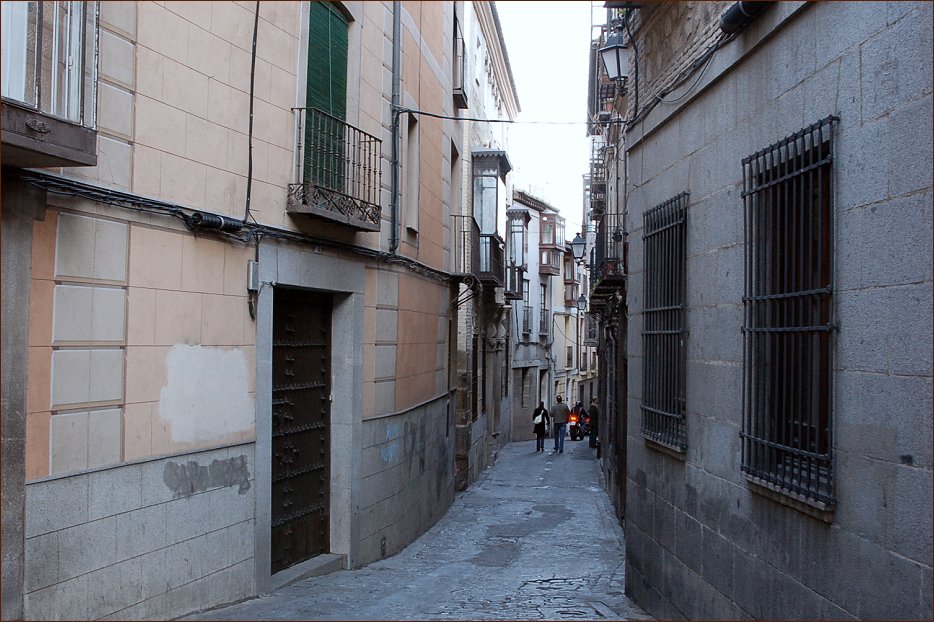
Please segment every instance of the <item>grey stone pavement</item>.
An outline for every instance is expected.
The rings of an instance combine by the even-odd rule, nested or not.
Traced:
[[[511,443],[501,450],[496,465],[486,470],[480,480],[458,496],[445,516],[432,528],[398,554],[356,570],[346,570],[301,580],[261,597],[183,618],[189,620],[483,620],[652,619],[624,595],[624,536],[603,486],[595,452],[585,441],[566,441],[564,454],[552,454],[552,439],[546,439],[546,453],[534,452],[535,441]]]

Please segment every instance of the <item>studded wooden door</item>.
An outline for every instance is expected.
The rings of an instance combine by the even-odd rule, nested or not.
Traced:
[[[330,404],[331,304],[328,298],[319,293],[277,288],[274,297],[272,412],[272,438],[271,569],[274,573],[329,550]]]

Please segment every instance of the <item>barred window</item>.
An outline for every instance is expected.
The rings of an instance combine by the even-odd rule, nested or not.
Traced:
[[[829,117],[743,159],[745,218],[744,378],[742,471],[754,482],[824,509],[830,509],[834,501],[832,474],[833,201],[831,171],[836,117]]]
[[[642,433],[645,438],[680,452],[686,450],[685,415],[685,379],[686,359],[685,336],[686,227],[688,193],[682,193],[644,213],[644,271],[643,352]]]

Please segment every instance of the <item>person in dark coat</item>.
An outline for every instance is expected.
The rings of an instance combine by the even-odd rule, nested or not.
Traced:
[[[540,402],[539,406],[535,409],[532,416],[534,426],[533,430],[536,435],[536,452],[540,451],[544,452],[544,442],[546,431],[550,421],[548,410],[544,407],[544,402]]]
[[[592,448],[597,448],[598,424],[601,412],[598,403],[597,397],[592,397],[590,407],[590,429],[589,446]]]

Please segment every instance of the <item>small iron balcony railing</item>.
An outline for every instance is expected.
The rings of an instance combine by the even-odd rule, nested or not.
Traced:
[[[585,314],[584,328],[583,345],[591,347],[597,347],[597,322],[593,315],[589,313]]]
[[[293,108],[297,116],[296,136],[300,158],[296,164],[299,182],[289,185],[288,210],[294,212],[307,213],[346,224],[359,229],[374,231],[379,230],[381,217],[380,196],[381,170],[381,140],[346,123],[341,119],[315,108]]]
[[[564,289],[564,304],[568,307],[576,307],[579,294],[579,284],[575,282],[565,282]]]
[[[485,234],[479,234],[479,276],[481,281],[498,286],[504,285],[505,277],[504,263],[505,251],[505,242],[496,234]]]
[[[506,267],[506,281],[504,293],[505,300],[521,300],[523,295],[522,291],[525,268],[519,265],[511,264]]]
[[[532,305],[526,304],[521,307],[522,317],[521,316],[522,332],[525,335],[530,335],[532,331]]]
[[[452,220],[452,227],[453,247],[452,251],[453,273],[459,275],[469,275],[479,278],[480,274],[480,240],[479,227],[473,216],[467,215],[453,215]]]
[[[548,309],[540,309],[539,335],[546,336],[550,335],[551,331],[552,318],[551,313]]]
[[[596,288],[605,283],[614,282],[618,279],[624,277],[623,254],[623,248],[625,235],[623,229],[622,215],[615,213],[606,213],[599,223],[595,243],[595,249],[593,276],[593,283]]]

